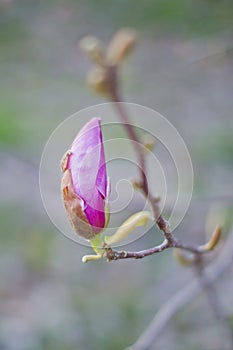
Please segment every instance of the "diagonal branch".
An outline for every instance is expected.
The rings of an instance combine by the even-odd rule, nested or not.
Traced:
[[[233,260],[233,230],[225,242],[225,243],[219,255],[214,262],[213,262],[206,268],[206,272],[205,279],[202,284],[197,280],[193,281],[185,287],[183,288],[163,305],[161,307],[151,322],[135,343],[126,350],[149,350],[158,337],[164,330],[167,325],[174,315],[184,306],[188,303],[202,291],[204,286],[206,288],[216,281],[232,264]]]
[[[146,197],[149,195],[148,189],[148,185],[146,176],[146,172],[145,157],[143,149],[141,146],[140,141],[135,131],[133,126],[132,126],[128,117],[121,103],[122,99],[120,97],[118,79],[118,66],[112,66],[106,65],[106,69],[108,78],[108,82],[110,93],[111,99],[114,104],[114,107],[130,139],[134,142],[135,152],[138,158],[139,164],[141,181],[140,184],[143,191]]]

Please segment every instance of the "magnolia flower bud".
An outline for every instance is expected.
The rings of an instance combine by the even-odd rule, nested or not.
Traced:
[[[116,33],[113,38],[109,45],[107,52],[107,60],[108,64],[112,65],[116,65],[122,62],[129,54],[132,50],[135,45],[136,39],[136,31],[130,28],[123,28]]]
[[[106,173],[106,166],[101,127],[101,122],[99,118],[94,118],[81,129],[73,143],[70,150],[66,154],[62,160],[61,165],[63,173],[61,184],[63,202],[71,225],[75,232],[79,235],[89,240],[94,238],[96,234],[103,230],[107,224],[107,219],[105,211],[105,207],[107,206],[109,190],[109,180]]]

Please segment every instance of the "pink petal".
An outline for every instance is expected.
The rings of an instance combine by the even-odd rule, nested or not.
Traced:
[[[105,224],[105,215],[104,211],[106,194],[107,182],[106,167],[102,136],[101,126],[99,118],[92,118],[81,130],[75,139],[71,147],[71,154],[69,158],[69,167],[71,171],[72,179],[75,193],[84,201],[84,211],[90,224],[99,228],[103,228]]]

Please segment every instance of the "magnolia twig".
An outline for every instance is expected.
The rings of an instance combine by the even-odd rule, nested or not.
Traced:
[[[166,221],[160,213],[159,208],[158,200],[156,200],[150,192],[147,181],[145,159],[145,155],[140,144],[140,141],[121,103],[119,95],[117,66],[106,66],[110,95],[120,119],[122,122],[130,138],[134,143],[135,151],[138,158],[140,169],[140,181],[138,186],[150,205],[152,210],[155,222],[164,235],[164,240],[161,244],[151,248],[137,252],[119,251],[115,250],[108,246],[104,246],[104,255],[109,261],[113,260],[134,258],[135,259],[140,259],[153,254],[159,253],[168,248],[178,248],[182,250],[186,250],[192,253],[192,264],[199,280],[201,286],[206,292],[207,297],[217,317],[221,319],[227,332],[230,336],[232,347],[233,345],[233,337],[228,320],[226,319],[217,295],[212,285],[208,281],[204,272],[203,258],[202,255],[215,247],[218,242],[221,235],[221,230],[218,228],[213,234],[209,242],[200,246],[194,246],[178,241],[173,235],[170,228],[169,222]]]
[[[133,258],[137,259],[157,253],[169,248],[179,248],[180,256],[183,260],[188,262],[189,259],[182,255],[182,251],[185,250],[192,253],[190,261],[197,272],[197,276],[200,281],[200,285],[192,284],[188,290],[188,295],[195,293],[201,288],[206,289],[207,295],[210,300],[211,304],[214,308],[218,307],[218,316],[225,320],[222,313],[221,306],[215,294],[208,291],[212,288],[204,273],[203,258],[203,254],[213,250],[219,241],[221,234],[221,229],[217,227],[209,241],[205,245],[196,246],[190,245],[179,241],[174,237],[169,224],[160,213],[158,199],[154,197],[149,188],[147,182],[145,154],[135,130],[128,117],[122,104],[119,92],[118,73],[119,64],[129,51],[134,43],[135,39],[134,34],[129,30],[122,30],[114,37],[107,50],[107,55],[104,54],[97,39],[93,38],[84,41],[82,46],[94,62],[101,67],[101,72],[97,79],[95,74],[95,79],[90,81],[91,85],[96,92],[103,93],[110,98],[129,137],[133,142],[139,165],[140,180],[137,184],[137,186],[150,204],[152,210],[154,221],[163,234],[164,240],[160,245],[144,250],[136,252],[118,251],[113,249],[105,243],[103,245],[103,252],[102,256],[106,257],[109,261],[113,260]],[[151,339],[160,332],[167,319],[167,315],[174,314],[169,310],[174,310],[170,304],[173,300],[179,305],[185,297],[183,290],[175,300],[171,299],[167,304],[168,306],[164,313],[162,309],[160,318],[155,317],[151,325],[139,339],[131,349],[136,350],[145,350],[149,348]],[[226,321],[225,325],[227,330],[230,331],[229,325]]]
[[[165,239],[160,245],[140,251],[135,252],[123,251],[117,251],[106,245],[105,245],[104,249],[105,251],[104,255],[109,261],[113,260],[126,259],[132,258],[136,259],[140,259],[154,254],[159,253],[166,249],[171,248],[178,248],[189,251],[190,252],[197,255],[207,252],[205,248],[205,245],[196,246],[183,243],[177,240],[171,234],[171,239],[168,241],[165,237]]]
[[[146,174],[145,155],[140,143],[140,141],[121,103],[120,104],[121,100],[119,92],[118,75],[118,66],[110,66],[106,65],[106,71],[107,73],[109,90],[111,99],[118,114],[128,134],[130,139],[134,142],[135,152],[138,157],[140,172],[140,180],[139,187],[141,191],[144,195],[148,201],[152,209],[154,217],[155,222],[159,228],[163,233],[167,241],[170,243],[172,242],[172,236],[169,223],[159,214],[160,210],[159,209],[158,201],[150,192],[148,186]]]
[[[148,185],[146,175],[146,171],[144,151],[141,145],[140,141],[125,112],[121,104],[121,99],[119,94],[118,83],[118,71],[117,66],[110,66],[106,65],[106,69],[108,78],[108,83],[110,92],[110,96],[116,110],[120,119],[124,126],[130,138],[134,143],[135,151],[138,157],[139,162],[140,174],[141,179],[140,186],[144,193],[147,198],[148,194]]]
[[[213,284],[219,277],[222,277],[224,272],[232,265],[233,259],[233,230],[225,242],[225,243],[219,255],[214,262],[211,263],[206,269],[205,280],[203,280],[202,284],[197,280],[190,282],[187,286],[182,288],[181,290],[162,305],[151,322],[135,343],[125,350],[149,350],[158,337],[164,330],[168,323],[175,314],[184,306],[189,302],[202,291],[203,287],[207,288]],[[232,337],[232,332],[227,324],[228,331],[230,331]],[[226,318],[225,314],[224,316],[225,320]],[[229,347],[230,350],[230,344]]]
[[[113,66],[105,64],[105,69],[106,71],[110,97],[121,121],[129,137],[134,142],[135,152],[139,160],[140,177],[139,186],[138,186],[142,193],[148,201],[152,210],[155,223],[162,232],[164,236],[164,241],[159,245],[149,249],[137,252],[117,251],[109,247],[105,246],[105,252],[104,254],[109,261],[113,260],[133,258],[138,259],[160,252],[168,248],[174,247],[189,251],[195,254],[201,254],[206,252],[205,246],[195,246],[186,244],[179,241],[172,234],[169,222],[164,219],[160,212],[158,201],[150,192],[147,181],[145,155],[141,146],[140,141],[121,103],[121,100],[119,92],[118,73],[118,66]]]

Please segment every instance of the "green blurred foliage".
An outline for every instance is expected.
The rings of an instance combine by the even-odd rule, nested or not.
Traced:
[[[150,35],[158,35],[171,33],[175,33],[184,36],[189,36],[195,34],[201,35],[210,33],[213,31],[223,30],[232,27],[233,11],[233,5],[231,0],[225,0],[220,2],[216,0],[176,0],[172,1],[168,0],[146,0],[142,2],[132,2],[131,0],[114,2],[114,1],[102,0],[98,2],[94,1],[90,1],[90,8],[96,15],[101,17],[102,12],[102,20],[104,20],[104,14],[101,9],[108,8],[108,15],[116,19],[115,25],[122,26],[128,25],[145,30],[149,30]]]
[[[0,120],[1,124],[0,131],[0,143],[6,147],[9,148],[13,148],[13,149],[18,146],[22,143],[24,142],[24,137],[26,136],[23,132],[22,125],[22,121],[20,118],[20,110],[16,110],[18,109],[13,105],[12,106],[12,102],[7,102],[5,99],[4,101],[0,101]]]

